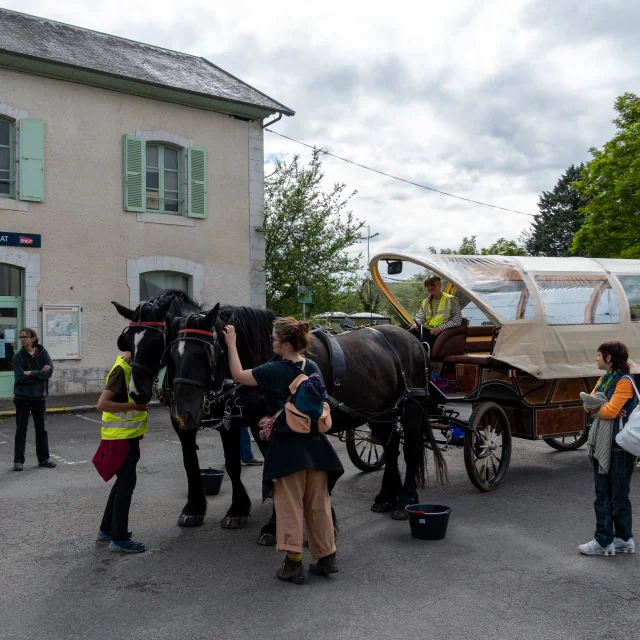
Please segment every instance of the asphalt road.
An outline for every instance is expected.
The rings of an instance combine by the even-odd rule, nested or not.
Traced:
[[[100,436],[97,414],[48,417],[49,437],[59,467],[51,470],[37,468],[31,427],[25,471],[12,472],[13,422],[0,423],[0,635],[2,639],[172,640],[229,639],[386,639],[422,637],[434,639],[637,638],[640,634],[640,555],[590,558],[579,556],[575,546],[593,537],[593,479],[584,452],[558,453],[542,443],[515,440],[511,466],[501,489],[489,494],[478,493],[466,478],[461,450],[448,450],[450,485],[422,490],[423,501],[449,505],[453,510],[447,539],[435,543],[412,539],[407,524],[368,510],[381,481],[381,473],[361,474],[349,461],[341,443],[337,447],[347,470],[332,498],[342,527],[338,542],[339,573],[328,578],[311,577],[303,587],[279,582],[274,575],[282,556],[255,543],[260,525],[268,519],[272,505],[259,503],[261,468],[244,468],[243,477],[255,505],[248,529],[228,532],[218,526],[230,502],[230,482],[225,479],[220,496],[210,498],[206,523],[198,529],[178,529],[176,522],[187,493],[179,445],[163,409],[150,412],[150,434],[144,438],[130,520],[136,538],[148,544],[147,554],[119,556],[94,541],[109,488],[90,464]],[[219,435],[203,432],[199,438],[201,466],[221,466],[223,459]],[[634,477],[632,492],[636,513],[640,513],[638,478]]]

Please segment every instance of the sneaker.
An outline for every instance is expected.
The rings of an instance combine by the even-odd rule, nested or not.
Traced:
[[[277,570],[276,575],[279,580],[292,582],[296,584],[302,584],[306,578],[306,572],[302,563],[302,561],[295,561],[291,560],[286,556],[281,568]]]
[[[586,543],[581,545],[577,548],[581,554],[592,556],[601,555],[610,556],[614,556],[616,553],[616,549],[613,542],[606,547],[603,547],[594,539]]]
[[[23,469],[23,463],[14,463],[13,468],[14,471],[22,471]]]
[[[635,544],[633,538],[629,538],[629,540],[625,541],[620,538],[615,538],[614,543],[616,553],[626,553],[631,554],[635,553]]]
[[[108,534],[99,529],[96,540],[98,542],[110,542],[112,538],[110,533]],[[127,535],[127,539],[130,540],[132,536],[132,532],[128,530]]]
[[[136,540],[127,539],[129,540],[123,540],[117,541],[111,540],[109,547],[110,550],[115,551],[127,553],[140,553],[146,550],[144,543],[135,541]]]
[[[246,460],[242,460],[242,464],[246,466],[259,466],[263,465],[263,461],[255,458],[253,458]]]
[[[310,565],[309,569],[312,574],[317,575],[327,575],[338,572],[339,570],[336,559],[336,553],[331,554],[331,555],[321,558],[315,563]]]
[[[47,458],[47,459],[41,462],[39,462],[39,466],[41,467],[50,468],[55,468],[57,465],[57,463],[53,461],[49,458]]]

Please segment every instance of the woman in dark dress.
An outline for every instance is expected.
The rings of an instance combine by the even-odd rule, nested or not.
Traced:
[[[280,318],[274,322],[272,338],[274,352],[283,360],[270,362],[254,369],[243,370],[237,351],[235,328],[230,325],[225,328],[225,339],[228,347],[230,371],[235,382],[250,386],[259,386],[265,396],[271,417],[278,414],[264,461],[263,494],[266,499],[272,489],[277,519],[276,536],[278,550],[288,552],[283,564],[276,572],[279,579],[301,584],[307,576],[302,563],[303,533],[303,521],[306,521],[309,544],[312,555],[317,562],[310,565],[310,571],[318,576],[337,572],[335,539],[329,494],[344,470],[338,457],[326,436],[318,432],[317,423],[313,424],[310,433],[298,433],[288,427],[283,410],[291,394],[289,386],[301,373],[309,377],[314,373],[321,375],[317,364],[301,355],[308,347],[310,339],[310,324],[291,318]]]

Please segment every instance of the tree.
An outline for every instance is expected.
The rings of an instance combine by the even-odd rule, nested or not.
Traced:
[[[574,187],[590,201],[582,208],[586,218],[582,226],[575,236],[571,248],[572,254],[594,257],[640,258],[640,98],[632,93],[625,93],[616,100],[615,107],[618,117],[613,120],[617,131],[612,139],[606,142],[602,150],[590,148],[592,159],[587,163]]]
[[[525,249],[521,246],[519,246],[517,242],[513,240],[508,240],[502,237],[488,247],[481,249],[481,255],[493,255],[516,256],[522,256],[526,255]]]
[[[461,245],[458,250],[446,248],[445,249],[441,249],[440,254],[446,255],[450,255],[454,254],[459,255],[478,255],[477,243],[476,242],[477,237],[476,235],[468,237],[463,237]]]
[[[364,225],[346,208],[350,199],[356,192],[345,196],[346,184],[335,184],[329,192],[322,191],[323,172],[319,149],[314,149],[310,164],[305,167],[297,155],[288,163],[278,160],[273,173],[265,179],[265,217],[263,226],[258,230],[265,234],[266,248],[265,261],[267,306],[280,315],[300,315],[301,307],[297,301],[297,287],[304,284],[312,289],[314,306],[322,310],[331,309],[333,300],[342,292],[356,285],[358,280],[357,271],[360,267],[361,255],[354,255],[347,250],[365,238],[362,231]]]
[[[551,192],[544,191],[539,199],[538,206],[540,212],[536,217],[530,228],[523,232],[520,241],[529,255],[536,256],[552,256],[557,257],[568,256],[574,236],[583,224],[584,216],[581,211],[590,200],[572,185],[580,178],[581,171],[585,168],[583,164],[576,166],[572,164],[560,178]]]

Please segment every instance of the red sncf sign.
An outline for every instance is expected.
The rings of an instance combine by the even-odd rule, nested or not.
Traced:
[[[20,235],[19,240],[20,245],[33,245],[34,241],[33,237],[21,236]]]

